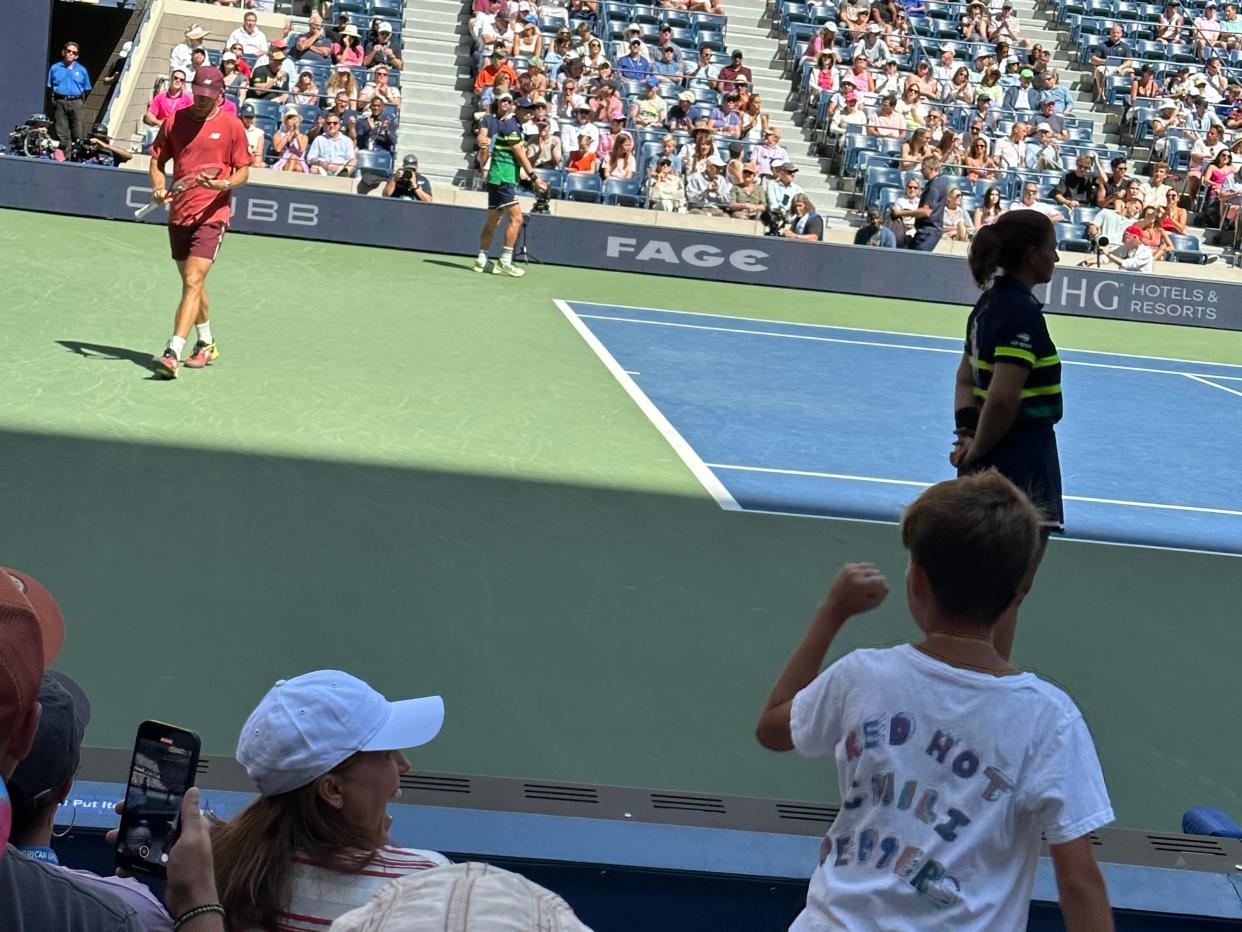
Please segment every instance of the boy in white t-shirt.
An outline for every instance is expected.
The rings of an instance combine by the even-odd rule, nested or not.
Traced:
[[[908,508],[902,522],[902,540],[910,554],[905,588],[911,613],[924,636],[918,643],[853,651],[819,672],[832,641],[850,617],[878,607],[887,593],[886,580],[872,564],[849,564],[841,571],[767,700],[756,734],[771,749],[835,757],[842,805],[821,846],[820,864],[811,877],[806,906],[791,928],[797,932],[867,928],[996,932],[1026,929],[1042,831],[1049,845],[1068,932],[1110,932],[1113,928],[1107,893],[1087,835],[1114,819],[1097,755],[1081,713],[1061,689],[1013,667],[992,641],[993,627],[1017,595],[1038,545],[1040,514],[1017,488],[994,469],[931,486]]]

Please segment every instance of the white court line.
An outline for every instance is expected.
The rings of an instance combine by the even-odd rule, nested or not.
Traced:
[[[613,304],[599,304],[592,302],[572,302],[581,306],[604,307],[702,317],[722,318],[781,326],[803,327],[911,337],[955,342],[961,347],[965,338],[897,331],[879,330],[838,325],[790,321],[782,321],[744,316]],[[1200,366],[1219,366],[1231,368],[1242,368],[1237,364],[1193,360],[1182,358],[1062,347],[1059,351],[1177,363],[1183,363]]]
[[[1237,396],[1242,398],[1242,391],[1236,389],[1221,385],[1204,377],[1189,373],[1183,373],[1188,378],[1200,383]]]
[[[909,480],[899,480],[876,477],[763,467],[747,466],[732,464],[706,463],[709,468],[716,469],[809,477],[910,486],[925,488],[933,483]],[[1131,501],[1082,496],[1064,495],[1064,500],[1098,504],[1222,515],[1242,518],[1242,511],[1185,505]]]
[[[845,339],[739,328],[732,328],[649,320],[602,315],[582,314],[580,318],[587,319],[665,327],[768,337],[815,342],[897,349],[955,355],[960,355],[960,350],[921,346],[906,344]],[[1113,364],[1088,362],[1061,359],[1062,365],[1180,376],[1199,379],[1221,377],[1216,375],[1199,376],[1188,372]]]
[[[578,317],[566,301],[555,299],[554,303],[621,385],[707,491],[723,510],[740,511],[740,506],[716,475],[705,465],[697,453],[621,366],[604,345]]]

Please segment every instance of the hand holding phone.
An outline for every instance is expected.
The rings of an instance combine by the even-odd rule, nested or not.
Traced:
[[[130,871],[165,876],[169,851],[179,834],[181,802],[187,790],[194,785],[201,744],[199,737],[191,731],[155,721],[145,721],[139,727],[134,748],[123,811],[115,848],[118,867]]]

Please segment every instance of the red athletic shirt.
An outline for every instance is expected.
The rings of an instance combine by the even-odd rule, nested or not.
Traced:
[[[184,176],[207,170],[217,177],[227,178],[238,168],[251,165],[252,159],[243,124],[236,116],[220,109],[215,116],[203,121],[195,119],[187,108],[176,112],[163,123],[150,149],[151,158],[160,166],[172,159],[174,184]],[[227,224],[230,217],[230,192],[194,187],[172,198],[169,223],[173,225],[194,225],[217,222]]]

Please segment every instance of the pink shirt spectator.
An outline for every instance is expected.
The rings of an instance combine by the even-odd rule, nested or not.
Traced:
[[[169,96],[166,91],[160,93],[153,98],[148,108],[148,112],[158,119],[162,123],[176,112],[191,106],[194,102],[191,94],[184,92],[176,96]]]
[[[783,164],[789,161],[788,151],[782,146],[772,146],[762,145],[755,150],[755,160],[757,172],[760,177],[765,177],[773,175],[773,169],[775,165]]]
[[[899,138],[904,135],[905,127],[905,118],[895,110],[886,116],[877,110],[869,119],[868,125],[876,127],[877,131],[876,135],[885,138]]]
[[[333,60],[338,64],[345,64],[351,67],[361,67],[365,56],[363,48],[360,44],[355,44],[348,47],[344,47],[338,43],[333,45],[332,50]]]

